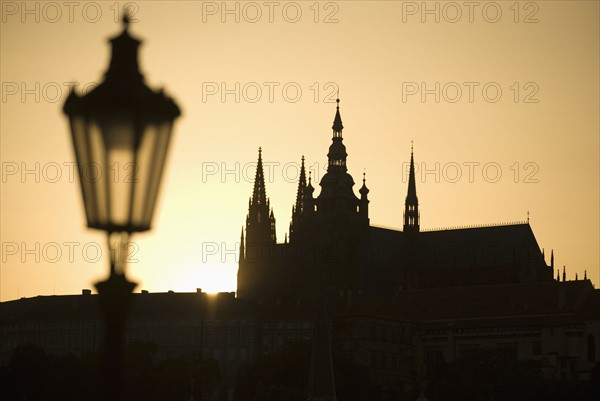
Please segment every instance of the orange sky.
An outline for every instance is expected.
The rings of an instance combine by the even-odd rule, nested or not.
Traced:
[[[529,209],[533,231],[548,256],[553,247],[558,267],[566,265],[569,278],[586,273],[597,286],[599,279],[599,1],[479,2],[467,7],[463,2],[423,2],[374,1],[235,3],[184,1],[136,1],[132,33],[145,40],[139,58],[149,86],[164,87],[180,104],[183,114],[176,125],[152,231],[135,237],[136,244],[129,268],[130,275],[149,291],[235,290],[237,249],[251,191],[258,146],[262,146],[267,169],[267,191],[276,215],[278,238],[282,241],[290,220],[300,157],[304,155],[317,178],[324,173],[335,108],[335,87],[339,87],[349,170],[357,183],[366,168],[371,224],[400,227],[407,182],[404,173],[414,139],[416,165],[430,172],[416,175],[422,228],[523,221]],[[78,293],[108,273],[104,234],[86,229],[79,185],[71,167],[74,157],[66,120],[61,111],[69,81],[85,86],[99,81],[108,64],[107,38],[120,31],[114,15],[125,3],[99,1],[76,4],[2,1],[1,42],[1,242],[0,301],[42,295]]]

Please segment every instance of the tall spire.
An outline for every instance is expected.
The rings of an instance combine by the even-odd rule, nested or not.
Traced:
[[[305,159],[302,155],[301,162],[301,167],[298,185],[296,202],[295,209],[296,213],[302,214],[304,210],[304,204],[305,190],[307,186],[306,180],[305,165]]]
[[[265,183],[264,176],[262,158],[262,148],[259,147],[259,153],[256,172],[253,192],[252,199],[252,203],[258,205],[267,204]]]
[[[414,158],[413,145],[411,140],[411,154],[408,189],[405,202],[404,221],[404,232],[414,233],[419,232],[419,221],[420,217],[418,207],[418,200],[416,192],[416,186],[414,162]]]
[[[332,128],[333,130],[333,136],[336,137],[341,137],[342,135],[343,126],[341,118],[339,108],[339,104],[340,100],[339,98],[335,100],[337,104],[336,107],[336,112]]]
[[[306,181],[305,160],[304,156],[301,157],[301,166],[299,179],[297,193],[296,201],[292,209],[292,221],[290,224],[290,242],[296,241],[303,225],[305,212],[307,207],[308,196],[312,196],[309,193]]]
[[[416,187],[415,173],[414,162],[414,153],[412,141],[411,142],[411,157],[410,162],[409,179],[407,196],[406,200],[412,202],[417,202]]]
[[[275,232],[275,218],[269,204],[269,200],[266,195],[266,191],[262,158],[262,149],[259,147],[259,154],[252,197],[249,201],[249,209],[246,224],[246,237],[247,243],[267,243],[276,241]]]
[[[318,196],[315,200],[315,207],[314,211],[318,214],[327,214],[332,216],[328,220],[327,226],[332,230],[338,230],[346,223],[342,223],[341,212],[348,218],[359,219],[356,221],[364,221],[363,216],[358,215],[360,199],[354,194],[353,186],[355,185],[353,177],[348,172],[346,147],[343,142],[342,134],[343,126],[341,120],[339,108],[339,98],[333,126],[333,137],[327,154],[328,160],[327,172],[323,176],[320,181],[321,190]],[[342,235],[347,238],[347,234],[335,233],[330,234],[335,236]]]
[[[332,144],[330,145],[328,155],[328,172],[340,172],[344,173],[347,171],[346,162],[347,155],[345,146],[343,143],[342,133],[343,127],[339,110],[339,106],[340,98],[336,99],[337,104],[336,108],[336,112],[332,128],[333,132]]]
[[[275,243],[276,241],[276,219],[275,219],[273,210],[271,207],[269,217],[269,223],[270,227],[269,230],[269,234],[271,241]]]
[[[562,280],[563,282],[566,281],[566,266],[563,266]]]
[[[360,201],[359,211],[365,220],[366,224],[368,224],[368,207],[369,203],[368,196],[369,192],[370,192],[366,185],[366,174],[367,173],[363,172],[363,181],[362,179],[363,184],[359,190],[360,196],[361,194]]]
[[[243,225],[241,231],[240,250],[239,257],[239,261],[243,260],[245,256],[245,252],[244,233],[244,229]]]

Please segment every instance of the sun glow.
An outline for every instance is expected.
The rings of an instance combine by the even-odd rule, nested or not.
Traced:
[[[235,292],[236,282],[235,272],[224,266],[219,266],[217,267],[212,267],[204,268],[202,273],[200,274],[199,287],[202,288],[202,291],[210,294],[214,294],[220,292]]]

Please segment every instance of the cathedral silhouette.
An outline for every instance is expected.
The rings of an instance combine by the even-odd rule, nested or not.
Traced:
[[[329,150],[327,173],[321,178],[318,195],[303,160],[289,232],[282,243],[277,243],[274,214],[266,191],[261,148],[240,251],[237,292],[209,294],[198,288],[196,292],[134,292],[125,336],[133,354],[144,348],[140,365],[147,366],[150,379],[128,384],[132,394],[145,393],[148,400],[185,399],[173,391],[173,378],[177,375],[177,387],[190,393],[189,399],[228,400],[388,401],[424,399],[425,395],[433,400],[482,399],[541,399],[545,400],[598,399],[579,395],[591,394],[591,383],[600,376],[598,341],[600,337],[600,292],[587,277],[567,281],[565,270],[554,280],[554,252],[547,266],[528,221],[512,224],[426,231],[421,230],[414,157],[412,149],[402,231],[370,225],[368,190],[364,175],[357,196],[353,189],[355,183],[347,168],[347,153],[343,141],[343,127],[338,100]],[[39,296],[0,303],[0,380],[14,397],[4,397],[0,385],[0,399],[23,399],[32,382],[26,374],[14,382],[6,371],[35,371],[42,355],[73,355],[85,361],[89,353],[99,351],[104,327],[99,296],[84,288],[80,295]],[[172,397],[155,398],[151,382],[168,389]],[[55,364],[46,363],[46,376],[54,378]],[[81,388],[78,399],[94,399]],[[178,366],[176,375],[161,367]],[[213,377],[212,384],[203,382],[203,377]],[[73,394],[71,381],[64,393]],[[190,377],[202,388],[190,386]]]
[[[392,298],[400,289],[421,289],[460,286],[544,282],[553,281],[554,258],[552,253],[549,267],[528,222],[430,231],[421,231],[419,205],[417,194],[413,150],[411,145],[409,181],[404,207],[404,225],[402,231],[372,226],[369,221],[369,191],[364,174],[358,196],[353,192],[354,178],[348,173],[346,148],[343,142],[343,128],[338,99],[332,130],[332,142],[329,148],[327,173],[321,178],[321,192],[316,197],[310,174],[307,181],[303,156],[295,204],[293,205],[289,235],[283,243],[277,243],[274,214],[267,196],[263,168],[262,151],[260,147],[253,191],[249,204],[245,230],[242,229],[237,287],[237,296],[242,299],[257,300],[309,300],[316,289],[325,286],[331,294],[370,294]]]

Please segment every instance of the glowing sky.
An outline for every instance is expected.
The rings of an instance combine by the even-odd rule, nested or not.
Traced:
[[[529,210],[532,230],[548,256],[553,247],[557,266],[567,265],[567,278],[587,274],[597,286],[599,279],[599,3],[595,1],[485,2],[426,2],[372,1],[237,3],[186,1],[136,1],[131,33],[144,40],[139,59],[149,86],[165,87],[184,111],[176,125],[152,231],[135,237],[136,247],[128,273],[148,291],[235,290],[239,238],[251,191],[258,146],[262,146],[267,178],[267,192],[276,215],[278,240],[282,241],[291,217],[299,162],[303,154],[317,178],[324,173],[335,108],[335,87],[339,87],[349,170],[357,183],[366,169],[371,223],[400,228],[407,183],[405,174],[414,140],[422,228],[525,221]],[[115,15],[125,3],[112,2],[58,3],[2,1],[1,46],[1,240],[0,301],[42,295],[78,293],[108,273],[104,233],[86,230],[79,184],[72,168],[74,156],[65,117],[61,113],[69,81],[85,86],[99,81],[108,64],[109,48],[106,39],[121,31]]]

